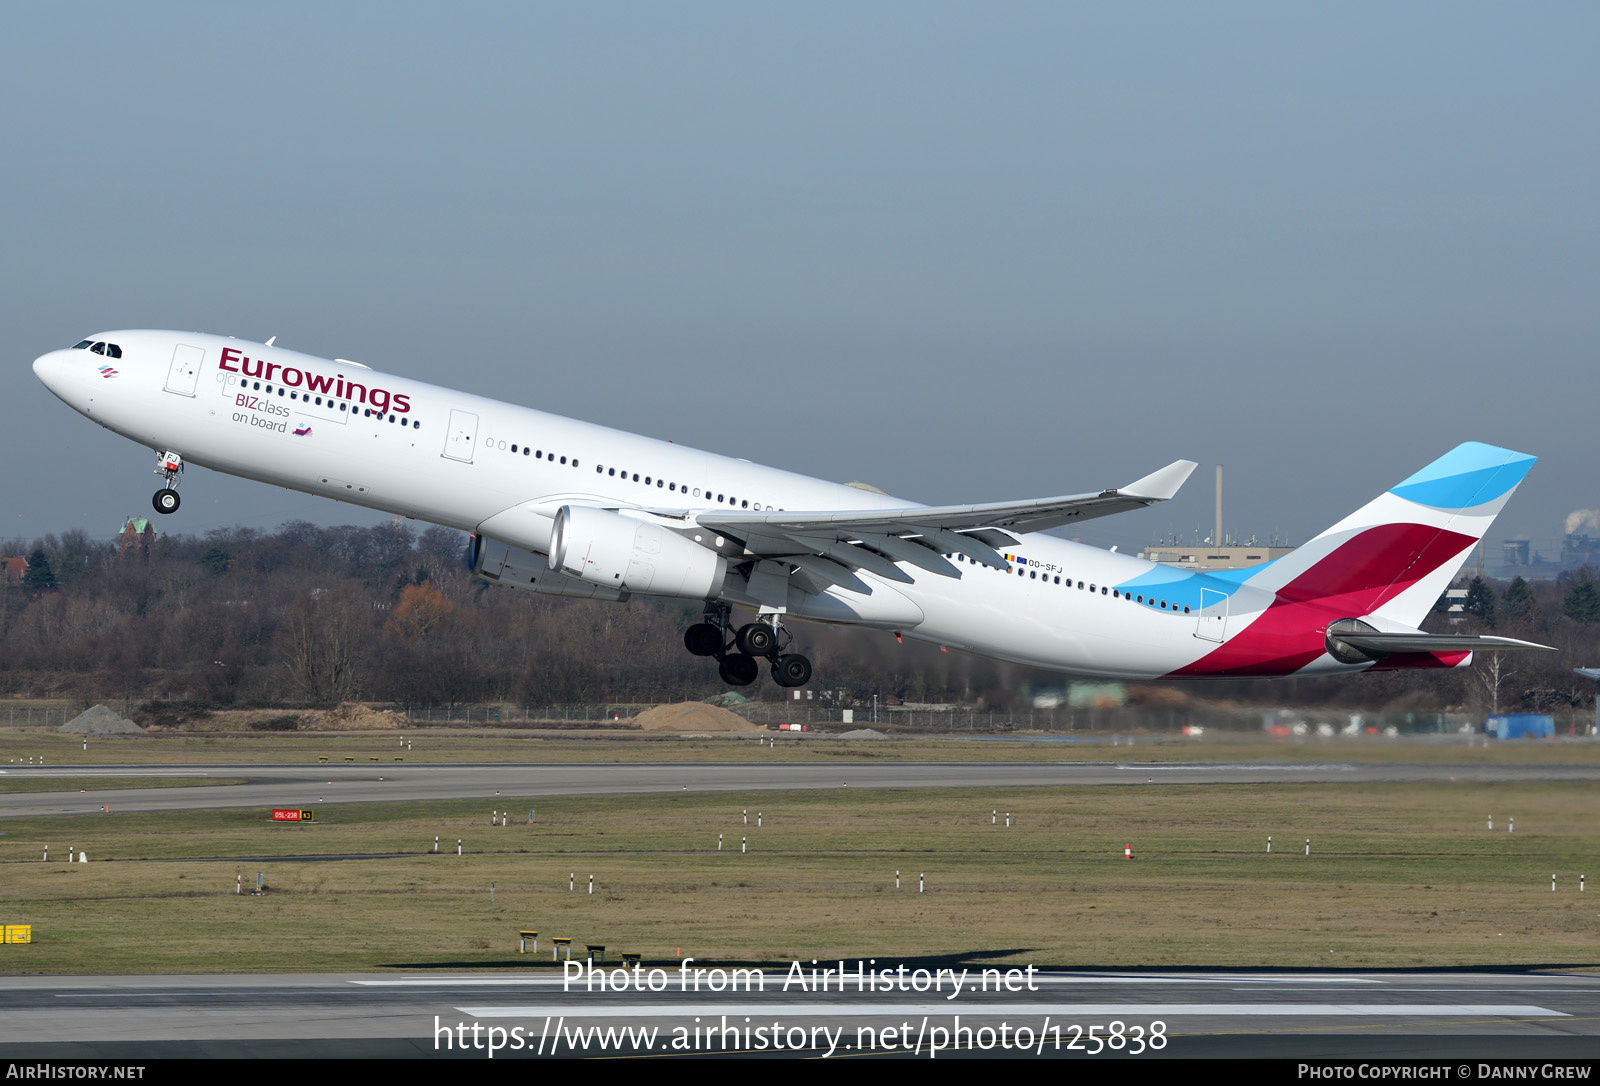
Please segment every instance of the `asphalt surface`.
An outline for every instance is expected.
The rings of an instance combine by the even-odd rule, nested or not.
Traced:
[[[118,812],[309,806],[318,804],[475,798],[815,789],[1137,785],[1146,783],[1183,784],[1407,782],[1420,781],[1600,781],[1600,766],[1528,766],[1322,763],[1316,764],[1099,762],[1095,763],[881,762],[843,760],[824,763],[748,763],[368,764],[255,765],[245,764],[4,767],[0,773],[12,778],[123,776],[193,778],[194,787],[0,794],[0,817],[97,813],[107,802]],[[205,785],[206,778],[244,779],[244,785]]]
[[[497,1060],[580,1055],[906,1056],[1152,1059],[1201,1057],[1390,1058],[1590,1060],[1600,1055],[1600,977],[1534,973],[1058,973],[988,978],[989,992],[975,991],[984,978],[973,968],[953,1000],[953,980],[878,962],[864,992],[850,961],[843,992],[835,975],[820,992],[812,975],[799,978],[783,965],[765,967],[763,990],[713,991],[730,983],[726,975],[685,973],[678,962],[647,963],[638,974],[609,973],[606,991],[589,990],[529,954],[522,975],[359,975],[0,978],[0,1059],[127,1059],[213,1056],[448,1057]]]

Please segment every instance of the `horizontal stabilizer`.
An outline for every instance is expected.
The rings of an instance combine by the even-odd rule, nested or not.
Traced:
[[[1338,640],[1370,654],[1387,654],[1407,652],[1468,652],[1524,650],[1544,650],[1555,651],[1554,647],[1510,638],[1488,635],[1454,635],[1423,632],[1371,632],[1335,633]]]

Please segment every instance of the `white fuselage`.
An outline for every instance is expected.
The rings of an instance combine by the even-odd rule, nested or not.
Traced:
[[[82,349],[57,351],[40,358],[34,368],[54,393],[85,416],[123,436],[214,470],[467,531],[514,538],[530,550],[547,553],[554,514],[567,503],[664,510],[862,510],[917,506],[899,499],[364,368],[226,337],[163,331],[124,331],[95,337],[118,344],[122,356],[111,361]],[[1126,598],[1108,591],[1160,568],[1147,561],[1043,535],[1029,535],[1012,551],[1020,558],[1001,572],[952,555],[959,577],[941,576],[901,563],[915,583],[895,583],[860,570],[882,607],[865,609],[862,621],[934,643],[1067,672],[1132,678],[1162,676],[1189,663],[1271,602],[1271,594],[1239,586],[1220,615],[1184,610],[1177,601]],[[192,375],[180,371],[177,356],[193,358]]]

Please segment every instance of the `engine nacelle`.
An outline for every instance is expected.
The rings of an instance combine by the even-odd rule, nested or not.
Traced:
[[[607,588],[689,599],[715,598],[727,575],[727,559],[656,524],[588,506],[563,506],[556,516],[552,533],[551,564],[561,574]]]
[[[619,601],[628,597],[626,592],[567,577],[551,568],[544,557],[526,550],[495,540],[475,535],[472,539],[472,566],[474,574],[494,583],[507,585],[544,594]]]

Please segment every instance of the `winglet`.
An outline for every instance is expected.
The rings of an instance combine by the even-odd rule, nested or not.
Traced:
[[[1180,460],[1121,488],[1118,492],[1121,496],[1155,501],[1166,500],[1174,496],[1198,464],[1192,461]]]

